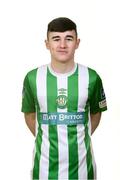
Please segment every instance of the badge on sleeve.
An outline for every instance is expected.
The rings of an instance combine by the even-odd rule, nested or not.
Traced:
[[[101,93],[100,91],[101,95],[101,99],[105,99],[105,93],[103,88],[101,88]]]
[[[23,87],[22,94],[22,100],[24,98],[25,94],[25,87]]]

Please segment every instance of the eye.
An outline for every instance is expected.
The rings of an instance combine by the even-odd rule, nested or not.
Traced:
[[[66,38],[67,41],[73,41],[73,38],[68,38],[70,37]]]
[[[59,41],[60,39],[59,38],[55,38],[55,39],[52,40],[54,41]]]
[[[59,39],[55,39],[54,41],[59,41]]]

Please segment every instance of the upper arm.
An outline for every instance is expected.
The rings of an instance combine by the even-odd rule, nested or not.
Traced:
[[[95,78],[94,82],[90,83],[92,84],[91,87],[92,85],[90,99],[90,110],[91,114],[96,114],[97,112],[101,112],[107,110],[106,99],[103,86],[102,81],[98,74],[96,74],[96,78]]]
[[[32,82],[30,82],[28,75],[29,74],[27,74],[24,80],[23,88],[22,97],[22,112],[26,112],[25,113],[29,112],[32,113],[30,112],[34,113],[35,111],[35,100],[34,95],[32,89]]]

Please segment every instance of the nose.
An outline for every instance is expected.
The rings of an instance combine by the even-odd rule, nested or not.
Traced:
[[[66,48],[66,44],[65,40],[61,40],[60,43],[60,47],[62,48]]]

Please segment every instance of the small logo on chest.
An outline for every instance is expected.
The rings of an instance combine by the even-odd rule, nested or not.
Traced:
[[[61,109],[65,109],[67,106],[67,89],[61,88],[62,89],[58,89],[58,96],[56,100],[57,104],[57,107]]]

